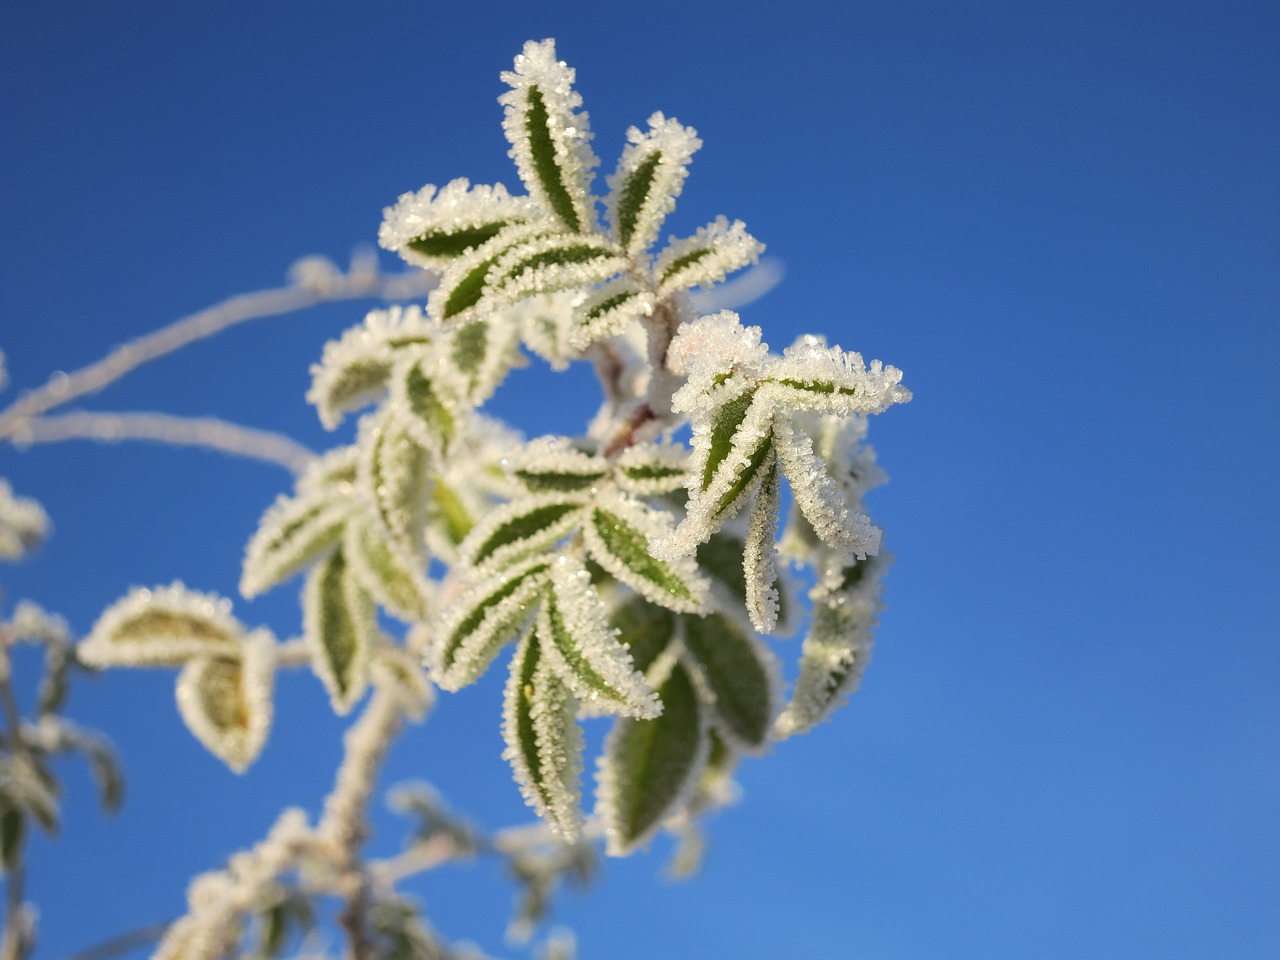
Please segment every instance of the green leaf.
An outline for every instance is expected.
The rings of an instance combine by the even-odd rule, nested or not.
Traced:
[[[421,446],[444,455],[448,453],[458,433],[458,400],[437,376],[429,376],[424,369],[425,361],[408,363],[398,374],[393,395],[402,402],[392,409]]]
[[[346,714],[364,692],[368,677],[368,666],[376,629],[374,603],[352,576],[343,549],[337,549],[310,574],[304,596],[304,627],[313,669],[328,690],[335,712]]]
[[[552,544],[566,535],[580,523],[584,505],[580,497],[550,494],[522,497],[494,510],[474,528],[460,549],[463,558],[472,566],[498,565]]]
[[[273,679],[274,658],[269,637],[261,633],[246,642],[242,658],[209,657],[191,661],[183,668],[177,680],[176,695],[180,714],[193,735],[208,749],[237,773],[243,772],[259,754],[269,731],[272,712],[271,691]]]
[[[230,603],[214,595],[187,590],[181,583],[170,586],[135,590],[103,612],[88,637],[78,648],[78,657],[85,664],[94,667],[121,666],[180,666],[192,657],[218,654],[237,655],[244,629],[230,613]]]
[[[282,497],[265,513],[246,550],[239,591],[246,598],[257,596],[315,562],[339,541],[349,510],[349,504],[333,499],[312,496],[298,499]]]
[[[651,603],[642,597],[634,596],[614,610],[610,620],[611,627],[618,631],[618,639],[628,650],[636,669],[645,674],[669,646],[675,630],[676,620],[672,612],[665,608]]]
[[[416,568],[416,558],[406,557],[392,547],[365,517],[356,517],[348,524],[344,545],[344,550],[352,571],[359,583],[376,601],[401,620],[412,623],[426,618],[428,606],[425,571]]]
[[[448,542],[455,546],[459,545],[476,524],[460,495],[447,484],[437,474],[431,488],[431,498],[428,505],[428,517],[431,524],[443,532]]]
[[[629,247],[640,211],[649,195],[657,169],[662,160],[662,152],[653,150],[636,168],[627,178],[621,190],[617,206],[617,227],[619,239],[624,247]]]
[[[551,576],[552,588],[547,594],[535,626],[543,651],[568,687],[589,710],[643,717],[655,716],[660,708],[653,691],[636,670],[628,651],[612,633],[605,608],[584,566],[568,557],[561,557],[552,565]]]
[[[500,233],[502,229],[518,221],[506,220],[498,220],[493,222],[470,225],[451,230],[446,227],[438,226],[408,242],[408,246],[416,252],[435,258],[444,259],[455,258],[487,242]]]
[[[534,630],[528,633],[518,646],[505,692],[503,730],[507,745],[504,756],[511,764],[525,798],[565,841],[574,842],[579,835],[581,823],[579,781],[583,740],[576,718],[576,701],[567,687],[540,655],[542,640]]]
[[[403,559],[415,558],[424,568],[427,560],[423,536],[429,512],[428,506],[430,453],[400,421],[384,411],[362,422],[358,445],[360,451],[359,472],[360,485],[373,506],[373,518],[380,533]]]
[[[748,391],[725,403],[716,414],[711,428],[709,449],[702,474],[702,487],[704,491],[708,489],[721,465],[732,450],[734,436],[745,419],[754,399],[754,391]]]
[[[755,749],[761,748],[766,741],[774,710],[774,688],[763,648],[730,618],[714,611],[704,618],[686,617],[684,621],[686,645],[701,669],[715,700],[715,713],[723,731],[733,738],[734,742]]]
[[[626,855],[648,840],[666,818],[674,812],[695,784],[707,754],[706,718],[694,686],[684,667],[677,664],[659,691],[663,706],[662,716],[649,720],[618,719],[608,738],[602,760],[598,796],[598,811],[606,825],[607,852],[612,855]]]
[[[537,608],[542,590],[547,580],[550,561],[537,558],[469,585],[459,601],[453,605],[445,615],[439,644],[433,648],[434,678],[442,688],[456,690],[476,679],[487,667],[503,644],[516,634]]]
[[[646,530],[627,520],[641,519],[633,515],[650,510],[638,504],[632,504],[632,518],[624,517],[619,507],[625,503],[619,500],[612,511],[598,507],[592,511],[586,539],[593,558],[606,570],[651,601],[680,612],[700,612],[705,602],[706,584],[699,575],[695,565],[687,561],[669,561],[656,559],[648,552],[649,537],[669,532],[669,526],[658,527],[651,516],[644,516]]]
[[[542,91],[535,85],[531,85],[527,92],[527,106],[525,114],[525,126],[534,173],[550,208],[569,230],[578,232],[582,226],[557,159],[555,135],[550,125],[546,103]]]
[[[25,821],[21,810],[4,802],[3,810],[0,814],[0,865],[6,873],[13,869],[20,861],[25,834]]]

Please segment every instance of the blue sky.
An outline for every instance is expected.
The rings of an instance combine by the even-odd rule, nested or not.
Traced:
[[[518,184],[500,130],[499,75],[526,39],[553,37],[577,74],[607,170],[629,126],[659,109],[697,127],[704,141],[670,230],[683,234],[719,213],[742,219],[788,269],[785,283],[743,312],[777,347],[808,331],[903,368],[916,400],[877,419],[872,435],[892,481],[870,503],[895,555],[876,657],[862,691],[834,722],[743,769],[744,802],[716,819],[705,873],[682,886],[661,879],[664,850],[608,866],[597,888],[560,904],[586,959],[670,956],[930,958],[1274,957],[1280,946],[1280,721],[1275,483],[1280,341],[1280,11],[1266,3],[788,3],[754,14],[733,3],[637,4],[7,4],[0,36],[0,345],[18,390],[98,358],[111,346],[236,292],[276,285],[301,254],[339,258],[375,237],[381,209],[404,191],[458,177]],[[71,715],[110,734],[123,752],[131,792],[119,817],[99,817],[82,772],[70,766],[63,836],[35,844],[30,891],[43,910],[41,957],[60,957],[113,932],[180,912],[186,879],[259,837],[285,803],[314,809],[328,787],[341,731],[313,677],[284,677],[273,736],[257,767],[235,779],[181,728],[168,674],[116,672],[78,687]],[[0,573],[6,596],[37,599],[83,630],[131,585],[172,581],[233,595],[244,541],[287,477],[273,468],[190,451],[69,444],[0,453],[0,475],[47,506],[56,533],[36,558]],[[347,304],[245,326],[138,373],[84,406],[212,415],[287,432],[317,449],[349,438],[325,434],[304,401],[309,363],[364,307]],[[497,681],[457,694],[394,750],[387,781],[425,776],[488,827],[528,817],[500,756]],[[508,892],[491,868],[445,870],[417,887],[438,927],[499,953]],[[532,434],[580,430],[596,398],[586,375],[555,380],[536,368],[513,379],[492,406]],[[288,635],[297,629],[295,590],[287,586],[237,612]],[[380,813],[375,849],[394,850],[402,827]]]

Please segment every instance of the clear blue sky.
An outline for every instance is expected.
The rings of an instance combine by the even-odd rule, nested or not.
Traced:
[[[553,36],[577,74],[608,169],[628,127],[659,109],[697,127],[703,139],[673,230],[682,233],[720,213],[743,219],[789,269],[785,283],[744,313],[777,346],[808,330],[903,368],[916,400],[876,420],[873,436],[892,481],[871,503],[896,556],[875,660],[862,691],[836,721],[743,769],[744,802],[715,821],[706,872],[683,886],[661,880],[662,853],[611,863],[595,891],[560,903],[587,960],[675,957],[1037,958],[1272,958],[1280,954],[1280,675],[1276,483],[1280,376],[1280,8],[1264,2],[771,4],[752,14],[742,4],[654,1],[632,4],[6,3],[0,28],[0,341],[18,389],[97,358],[113,345],[234,292],[273,286],[300,254],[346,255],[375,236],[381,208],[404,191],[459,176],[517,184],[500,130],[499,75],[526,39]],[[328,787],[341,732],[314,677],[284,676],[271,743],[244,779],[228,774],[179,724],[169,674],[114,672],[75,690],[71,715],[112,735],[124,755],[131,790],[115,820],[95,812],[87,778],[71,767],[63,837],[35,844],[30,893],[43,909],[41,957],[56,958],[116,931],[179,913],[186,879],[261,836],[282,804],[314,808]],[[6,598],[29,597],[65,613],[80,631],[131,585],[171,581],[234,595],[242,549],[261,511],[289,480],[280,470],[197,452],[72,444],[0,453],[0,475],[45,503],[57,531],[33,561],[0,572]],[[123,382],[85,406],[215,415],[288,432],[316,448],[333,443],[304,402],[308,366],[362,308],[341,306],[240,328]],[[528,816],[500,758],[498,675],[449,700],[393,753],[388,780],[426,776],[488,827]],[[445,871],[416,887],[442,931],[500,953],[508,890],[488,867]],[[585,376],[552,382],[536,371],[515,378],[493,406],[533,433],[577,430],[596,398]],[[293,586],[236,610],[289,636],[298,624]],[[375,850],[395,849],[401,825],[380,814]]]

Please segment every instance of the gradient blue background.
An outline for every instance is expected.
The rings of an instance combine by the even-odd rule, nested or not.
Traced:
[[[458,176],[517,185],[499,126],[499,75],[526,39],[553,36],[578,74],[607,171],[628,127],[659,109],[697,127],[704,140],[671,230],[684,234],[719,213],[743,219],[789,270],[784,284],[745,312],[776,347],[809,330],[903,368],[916,400],[875,420],[872,435],[893,481],[870,504],[896,555],[875,660],[862,691],[836,721],[743,769],[744,802],[716,819],[705,873],[681,886],[661,880],[664,842],[649,856],[611,863],[591,894],[563,898],[557,916],[577,928],[584,960],[673,957],[1058,958],[1272,958],[1280,954],[1280,719],[1276,539],[1280,241],[1280,13],[1274,3],[784,3],[753,11],[734,3],[9,3],[0,22],[0,336],[16,390],[98,358],[113,345],[235,292],[273,286],[300,254],[346,255],[375,236],[381,209],[403,191]],[[43,909],[41,958],[57,958],[117,931],[181,912],[186,879],[258,838],[286,803],[316,811],[338,757],[340,731],[314,678],[296,671],[280,679],[276,728],[259,764],[238,779],[202,750],[177,720],[170,673],[114,672],[75,689],[71,715],[115,738],[130,774],[127,805],[113,821],[98,815],[84,771],[70,763],[64,834],[34,843],[30,893]],[[32,561],[0,571],[7,597],[33,597],[84,629],[131,585],[173,580],[234,595],[243,543],[287,476],[274,468],[193,451],[75,444],[0,453],[0,474],[46,505],[57,531]],[[308,363],[365,308],[354,303],[244,326],[130,377],[85,406],[209,414],[288,432],[317,449],[332,443],[304,402]],[[499,675],[454,698],[394,749],[386,781],[426,776],[487,827],[528,817],[499,755]],[[509,891],[490,865],[445,870],[413,886],[441,930],[499,953]],[[597,395],[582,370],[556,381],[536,367],[517,376],[491,406],[532,433],[579,430]],[[290,585],[236,612],[288,635],[297,629],[296,589]],[[379,813],[374,851],[395,850],[403,825]]]

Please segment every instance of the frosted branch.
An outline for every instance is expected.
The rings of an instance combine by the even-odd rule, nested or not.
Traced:
[[[19,444],[53,443],[74,440],[91,440],[108,443],[141,440],[176,446],[198,447],[278,465],[296,475],[300,474],[315,456],[313,451],[284,435],[249,427],[210,417],[190,418],[150,412],[127,413],[74,411],[68,414],[37,418],[24,422],[12,438]]]
[[[70,374],[55,374],[45,386],[27,393],[0,413],[0,438],[14,437],[34,418],[84,395],[93,394],[143,365],[235,325],[252,320],[289,313],[327,302],[372,298],[404,300],[425,296],[435,285],[435,276],[421,271],[384,275],[377,272],[376,265],[357,260],[347,275],[332,268],[320,269],[314,259],[301,261],[294,273],[296,282],[287,286],[234,296],[119,347],[100,360]]]

